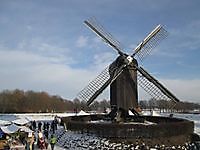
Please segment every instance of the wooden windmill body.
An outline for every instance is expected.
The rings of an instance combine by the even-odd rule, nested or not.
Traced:
[[[123,71],[110,86],[110,104],[112,108],[122,109],[127,110],[131,109],[139,107],[138,106],[138,96],[137,77],[137,71],[135,67],[136,64],[137,66],[137,62],[135,59],[134,62],[133,62],[125,69]],[[118,57],[111,65],[111,67],[116,67],[119,62],[120,64],[120,57]]]

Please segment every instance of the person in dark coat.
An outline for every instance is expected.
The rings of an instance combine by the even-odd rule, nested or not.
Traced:
[[[42,123],[40,122],[38,122],[38,130],[41,131]]]
[[[50,126],[49,122],[47,122],[46,127],[49,132],[49,126]]]
[[[45,136],[47,140],[48,138],[48,130],[46,129],[42,132],[44,132],[44,136]]]
[[[32,123],[33,130],[35,131],[36,127],[36,123],[35,119]]]
[[[55,126],[54,119],[51,124],[51,129],[54,135],[55,131]]]

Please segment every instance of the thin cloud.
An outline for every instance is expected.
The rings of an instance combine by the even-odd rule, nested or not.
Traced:
[[[198,79],[191,79],[186,80],[182,79],[183,80],[179,79],[177,80],[173,79],[175,80],[167,79],[161,79],[162,82],[170,89],[171,89],[172,92],[176,94],[175,95],[181,99],[179,100],[185,101],[189,101],[198,102],[199,104],[200,100],[200,95],[199,91],[200,87],[200,80]]]
[[[76,46],[80,48],[85,47],[88,45],[88,37],[84,36],[80,35],[82,36],[79,36],[76,42]]]
[[[70,65],[65,65],[61,62],[56,64],[52,62],[51,58],[42,56],[32,53],[25,52],[19,51],[4,51],[0,50],[0,64],[1,68],[0,73],[0,84],[1,82],[0,88],[1,90],[8,89],[15,89],[17,88],[27,90],[46,91],[52,94],[62,95],[63,97],[73,99],[80,89],[86,85],[88,81],[92,79],[91,77],[95,77],[96,70],[74,69],[69,66]]]
[[[173,53],[169,51],[165,51],[166,48],[162,49],[163,48],[160,48],[153,50],[150,55],[159,56],[170,58],[180,58],[184,56],[179,52],[173,52]]]
[[[31,39],[25,39],[19,42],[17,46],[17,47],[12,50],[9,49],[5,47],[2,49],[5,49],[9,51],[16,51],[20,53],[21,50],[23,54],[24,53],[30,53],[40,55],[44,57],[49,57],[51,61],[52,61],[55,63],[64,62],[62,63],[72,64],[76,63],[75,59],[70,55],[69,55],[71,51],[68,47],[63,47],[53,44],[48,43],[43,40],[44,39],[38,38],[35,38]]]
[[[94,57],[94,64],[95,68],[98,68],[98,70],[105,68],[109,65],[110,65],[110,63],[114,61],[116,58],[114,57],[116,57],[115,53],[108,52],[104,52],[104,53],[95,54]]]
[[[168,89],[181,101],[190,101],[198,103],[200,102],[200,95],[199,91],[200,87],[200,80],[198,79],[185,80],[177,79],[179,80],[171,79],[157,79]],[[143,90],[144,89],[139,88],[139,99],[142,100],[148,100],[152,97],[147,93]]]
[[[170,31],[172,40],[170,42],[176,43],[174,44],[172,44],[171,47],[172,51],[173,49],[180,50],[184,49],[191,50],[195,50],[200,48],[200,30],[200,20],[192,20],[191,22],[180,27],[175,29],[176,28],[170,29]]]

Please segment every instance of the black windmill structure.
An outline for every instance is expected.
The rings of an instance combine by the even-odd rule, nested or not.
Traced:
[[[136,56],[142,61],[147,56],[151,53],[152,49],[156,47],[161,41],[167,37],[168,33],[160,24],[151,32],[145,37],[143,41],[139,43],[137,47],[134,50],[133,54],[129,55],[124,52],[121,45],[119,41],[114,38],[110,33],[106,31],[102,25],[99,24],[95,18],[91,18],[83,22],[89,27],[89,28],[101,38],[102,38],[104,42],[110,46],[118,52],[119,56],[92,81],[81,91],[79,93],[77,97],[80,100],[88,101],[87,102],[88,107],[110,84],[110,100],[111,110],[110,115],[111,119],[114,119],[116,115],[120,112],[122,117],[127,117],[129,109],[136,115],[138,115],[137,111],[135,111],[138,106],[138,85],[140,86],[155,99],[170,100],[175,102],[179,102],[179,99],[175,96],[164,86],[143,68],[139,66],[137,61],[135,57]]]

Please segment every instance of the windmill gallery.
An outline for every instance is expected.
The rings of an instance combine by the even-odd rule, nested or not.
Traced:
[[[125,54],[120,43],[120,42],[113,38],[114,37],[101,26],[94,17],[85,21],[85,25],[100,37],[107,44],[113,48],[117,52],[119,56],[77,95],[77,99],[87,101],[88,107],[110,84],[110,103],[111,111],[107,114],[99,114],[68,117],[63,118],[68,130],[76,130],[94,134],[114,140],[122,140],[128,142],[142,142],[150,144],[148,145],[159,144],[172,145],[183,144],[187,142],[191,142],[194,129],[194,123],[191,121],[170,117],[143,116],[138,113],[138,85],[140,86],[155,99],[162,100],[160,99],[173,101],[176,105],[180,100],[178,98],[137,63],[136,56],[141,61],[143,61],[145,57],[149,55],[153,48],[155,48],[161,41],[167,37],[168,33],[160,24],[149,34],[143,40],[134,50],[132,55]],[[134,115],[128,115],[130,110]]]

